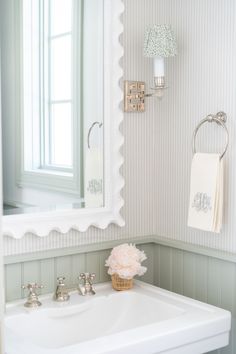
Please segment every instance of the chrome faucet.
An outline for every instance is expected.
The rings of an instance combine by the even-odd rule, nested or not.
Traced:
[[[69,292],[64,282],[65,281],[65,277],[58,277],[57,280],[58,284],[56,288],[56,290],[54,294],[53,299],[54,301],[61,302],[68,301],[70,297]]]
[[[92,282],[95,277],[95,274],[93,273],[81,273],[79,277],[78,278],[79,280],[83,280],[84,283],[82,285],[79,283],[78,288],[79,294],[83,296],[88,295],[95,295],[95,291]]]
[[[41,289],[44,287],[41,285],[36,284],[38,283],[30,283],[26,286],[22,286],[22,289],[28,289],[29,291],[29,292],[26,303],[25,302],[24,306],[30,308],[34,308],[38,307],[42,305],[40,301],[38,300],[38,296],[36,292],[36,289]]]

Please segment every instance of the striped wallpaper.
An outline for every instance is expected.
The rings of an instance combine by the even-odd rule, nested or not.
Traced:
[[[122,169],[125,180],[123,194],[125,205],[122,211],[126,224],[123,229],[112,225],[104,231],[92,227],[85,234],[72,231],[65,235],[54,232],[44,238],[29,235],[21,240],[5,238],[4,251],[6,255],[73,246],[102,241],[155,234],[170,238],[227,251],[236,252],[236,244],[234,216],[236,188],[235,168],[233,164],[235,153],[235,105],[236,101],[235,68],[235,44],[233,39],[235,35],[235,0],[145,0],[124,0],[125,10],[123,17],[124,29],[123,41],[125,54],[122,63],[124,70],[124,78],[128,80],[144,80],[150,88],[152,84],[152,60],[143,57],[143,34],[147,25],[155,23],[170,23],[177,35],[179,50],[178,56],[167,60],[166,72],[168,89],[162,101],[155,99],[147,99],[146,112],[142,114],[124,114],[124,121],[121,128],[125,138],[125,143],[122,151],[125,162]],[[227,124],[230,134],[230,145],[225,162],[226,171],[225,186],[225,211],[223,232],[219,235],[193,230],[186,227],[187,221],[190,167],[192,157],[191,148],[192,133],[198,121],[210,113],[214,113],[222,109],[229,115]],[[221,146],[221,130],[217,127],[211,126],[204,129],[199,144],[204,149],[214,149]]]
[[[155,198],[150,198],[149,190],[153,196],[156,195],[155,175],[157,159],[155,159],[154,152],[155,141],[154,126],[156,120],[152,103],[147,108],[146,114],[125,114],[123,123],[121,129],[125,138],[125,142],[122,151],[125,161],[122,168],[122,172],[125,178],[125,186],[122,194],[123,194],[125,205],[122,211],[126,224],[124,228],[117,227],[112,225],[104,231],[92,227],[85,233],[80,233],[73,230],[67,234],[63,235],[53,231],[48,237],[40,238],[30,234],[25,237],[21,240],[15,240],[6,236],[4,243],[4,254],[8,255],[42,250],[75,246],[96,242],[136,236],[153,234],[155,230],[154,225],[154,210]],[[148,74],[141,69],[144,68],[144,59],[142,55],[143,32],[145,27],[144,22],[140,28],[135,20],[145,9],[144,1],[140,0],[126,0],[125,5],[126,9],[122,19],[124,23],[124,34],[121,40],[124,44],[125,55],[122,61],[122,65],[124,68],[124,78],[129,79],[139,79],[139,74],[143,80]],[[146,22],[149,23],[149,12],[146,12]],[[154,21],[154,15],[150,8],[150,13]],[[154,4],[155,0],[149,2]]]
[[[156,2],[158,7],[157,22],[170,22],[176,33],[179,46],[179,53],[177,57],[169,60],[168,65],[167,77],[169,88],[166,97],[160,105],[155,128],[156,143],[155,148],[158,171],[156,171],[156,181],[157,189],[155,210],[156,220],[155,230],[158,235],[196,244],[232,252],[236,252],[236,227],[235,218],[236,196],[236,166],[235,162],[236,120],[236,72],[235,68],[236,56],[236,43],[235,38],[236,20],[236,4],[234,0],[165,0]],[[187,228],[191,158],[192,160],[191,141],[193,131],[200,120],[210,113],[215,113],[222,110],[226,111],[228,118],[227,125],[230,136],[230,144],[225,159],[224,224],[220,235]],[[223,129],[215,124],[205,124],[199,132],[197,143],[198,150],[205,151],[223,151],[225,138]]]

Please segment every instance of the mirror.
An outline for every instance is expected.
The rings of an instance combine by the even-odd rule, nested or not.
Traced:
[[[116,201],[121,200],[119,194],[123,182],[116,189],[116,181],[123,181],[118,172],[122,161],[118,152],[123,140],[119,132],[119,124],[122,119],[122,113],[119,107],[122,96],[118,81],[123,73],[118,63],[122,55],[122,48],[118,40],[122,29],[119,17],[123,10],[123,5],[120,0],[116,0],[110,4],[108,0],[8,0],[1,3],[2,89],[2,139],[3,161],[3,197],[4,217],[3,228],[7,234],[19,237],[19,224],[22,228],[21,235],[28,230],[37,234],[54,228],[65,232],[72,227],[77,228],[79,223],[89,226],[93,219],[96,226],[106,227],[109,222],[116,222],[117,217],[123,223],[117,213]],[[66,222],[60,227],[57,220],[66,215]],[[45,220],[52,222],[53,218],[58,218],[49,228]],[[38,230],[39,222],[44,231]]]
[[[8,215],[69,208],[100,207],[104,206],[103,186],[103,0],[17,0],[3,2],[5,11],[2,39],[2,60],[3,112],[2,116],[3,154],[3,184],[4,214]]]

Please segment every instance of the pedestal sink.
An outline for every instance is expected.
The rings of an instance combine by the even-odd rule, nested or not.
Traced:
[[[6,354],[100,354],[104,353],[115,354],[153,354],[157,353],[180,354],[196,354],[203,353],[228,345],[231,323],[231,315],[228,311],[199,302],[139,281],[135,281],[134,289],[123,292],[116,292],[111,287],[111,283],[104,283],[96,286],[96,296],[80,297],[77,292],[72,293],[70,301],[62,304],[53,302],[51,296],[41,296],[42,307],[31,310],[24,308],[22,300],[7,305],[5,322],[6,330]]]

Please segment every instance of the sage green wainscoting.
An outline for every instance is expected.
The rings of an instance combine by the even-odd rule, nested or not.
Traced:
[[[144,250],[147,255],[148,259],[144,262],[148,269],[147,273],[140,279],[163,288],[231,311],[233,318],[230,345],[223,349],[212,352],[211,354],[236,354],[236,259],[236,255],[216,250],[210,249],[155,236],[147,236],[142,238],[132,239],[132,243],[136,243],[139,248]],[[68,286],[74,285],[80,272],[87,271],[96,273],[96,283],[111,280],[104,265],[112,247],[128,240],[110,242],[85,246],[79,248],[57,250],[40,253],[6,257],[5,262],[6,290],[6,300],[10,301],[24,297],[24,293],[21,289],[21,285],[29,282],[36,281],[45,286],[41,293],[50,293],[55,289],[57,276],[62,275],[66,276]]]
[[[24,255],[15,257],[6,257],[5,263],[5,278],[6,300],[7,302],[22,298],[27,295],[27,291],[21,289],[22,284],[26,285],[30,282],[36,282],[45,287],[37,293],[41,294],[50,293],[55,290],[57,277],[62,275],[66,277],[66,284],[70,287],[75,286],[78,282],[78,277],[81,272],[94,272],[96,276],[94,283],[109,281],[111,279],[107,272],[107,267],[105,267],[105,261],[110,254],[111,248],[106,249],[101,249],[94,251],[82,252],[83,249],[73,250],[73,254],[61,256],[56,256],[48,258],[49,254],[44,255],[44,259],[38,259],[36,254],[31,254],[32,260],[29,260],[30,255]],[[142,244],[141,247],[145,252],[147,256],[147,260],[142,263],[149,269],[141,279],[152,284],[154,281],[154,274],[153,270],[154,264],[154,244],[148,243],[150,244]],[[20,262],[14,262],[14,258],[19,261],[22,256],[22,261]],[[68,253],[72,253],[71,249]]]
[[[156,244],[154,255],[154,283],[155,285],[180,294],[229,310],[232,314],[232,328],[230,341],[230,345],[222,350],[215,351],[210,354],[236,354],[236,265],[234,262],[224,260],[171,247]]]

